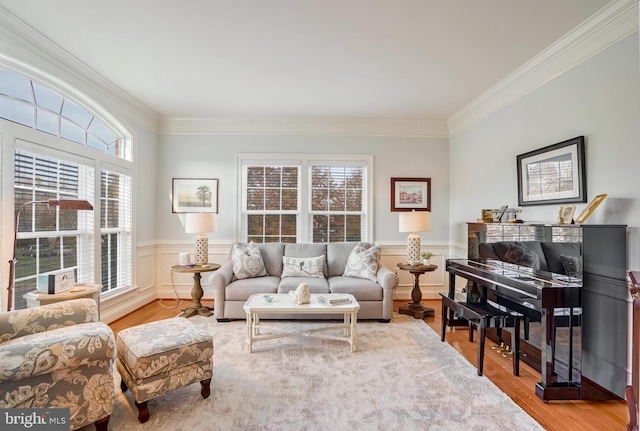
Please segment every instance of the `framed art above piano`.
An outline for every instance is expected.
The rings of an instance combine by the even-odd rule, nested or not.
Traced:
[[[491,301],[496,300],[496,291],[503,305],[519,313],[527,313],[531,323],[528,342],[521,333],[521,359],[542,373],[542,380],[536,386],[536,394],[545,401],[557,399],[592,399],[623,398],[629,375],[627,364],[628,291],[626,276],[627,227],[623,225],[583,225],[473,223],[468,223],[468,260],[447,260],[447,270],[450,274],[450,294],[456,297],[467,294],[455,289],[457,277],[467,278],[465,291],[480,286]],[[491,267],[503,265],[506,261],[509,271],[499,274]],[[509,273],[513,268],[520,269],[521,275],[512,277]],[[564,283],[572,289],[558,288]],[[543,283],[531,280],[548,280]]]

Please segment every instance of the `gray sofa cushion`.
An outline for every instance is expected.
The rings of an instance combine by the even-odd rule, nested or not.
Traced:
[[[278,285],[280,281],[280,277],[272,276],[264,276],[266,277],[250,278],[233,281],[225,291],[225,300],[235,301],[242,300],[246,300],[251,294],[258,293],[276,293]]]
[[[336,242],[336,243],[327,243],[327,277],[340,276],[344,273],[346,263],[351,252],[358,242]]]
[[[286,277],[281,279],[277,288],[277,293],[287,293],[292,290],[296,290],[300,283],[306,283],[309,287],[310,293],[329,293],[329,286],[327,279],[323,278],[301,277]]]
[[[366,279],[335,276],[328,279],[331,293],[352,294],[358,301],[381,301],[383,297],[383,288],[377,283]]]
[[[280,277],[282,273],[282,264],[283,266],[282,258],[284,247],[284,243],[259,243],[258,246],[261,252],[263,259],[265,267],[269,275]]]

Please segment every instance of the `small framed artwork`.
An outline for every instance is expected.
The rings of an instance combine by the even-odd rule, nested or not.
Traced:
[[[391,211],[395,212],[410,211],[414,210],[419,211],[431,211],[431,178],[391,178]]]
[[[172,213],[209,212],[218,213],[218,179],[196,178],[198,179],[174,178],[172,181]]]
[[[586,186],[584,136],[580,136],[575,138],[517,156],[518,203],[520,206],[550,204],[557,204],[586,202]]]
[[[575,214],[576,205],[562,205],[558,213],[557,224],[570,224],[573,222],[574,212]]]
[[[600,194],[595,197],[580,214],[576,219],[576,223],[584,223],[594,211],[602,202],[607,196],[607,194]]]

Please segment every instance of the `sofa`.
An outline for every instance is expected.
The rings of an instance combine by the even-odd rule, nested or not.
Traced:
[[[216,271],[209,274],[208,285],[213,289],[215,318],[219,321],[245,319],[244,303],[252,294],[261,293],[269,294],[284,293],[294,290],[302,283],[306,283],[311,294],[324,294],[331,293],[352,294],[360,305],[358,320],[377,320],[389,322],[392,316],[394,292],[399,282],[397,274],[380,263],[380,245],[366,242],[305,243],[234,243],[227,261]],[[304,318],[321,319],[337,319],[335,314],[306,316],[272,315],[276,319]]]
[[[98,320],[98,306],[93,299],[84,298],[60,302],[22,310],[0,313],[0,409],[19,408],[70,408],[70,430],[76,430],[94,422],[96,430],[106,430],[114,403],[114,384],[113,371],[116,352],[115,337],[110,327]]]

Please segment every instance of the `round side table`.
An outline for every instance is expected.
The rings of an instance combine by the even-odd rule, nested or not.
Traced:
[[[422,319],[425,317],[434,315],[434,308],[426,307],[421,303],[422,295],[419,284],[419,278],[423,273],[434,271],[438,268],[437,265],[427,265],[419,264],[411,265],[407,263],[398,263],[398,267],[402,270],[408,271],[414,275],[414,284],[411,295],[413,302],[400,307],[399,312],[401,314],[411,315],[417,319]]]
[[[201,279],[201,273],[214,271],[220,268],[219,264],[208,263],[203,265],[197,265],[193,267],[189,267],[181,265],[172,266],[172,271],[183,273],[194,273],[194,283],[191,294],[195,304],[191,307],[187,308],[181,312],[180,316],[188,318],[197,315],[202,315],[207,317],[213,314],[211,310],[201,304],[201,299],[204,294],[200,281]]]

